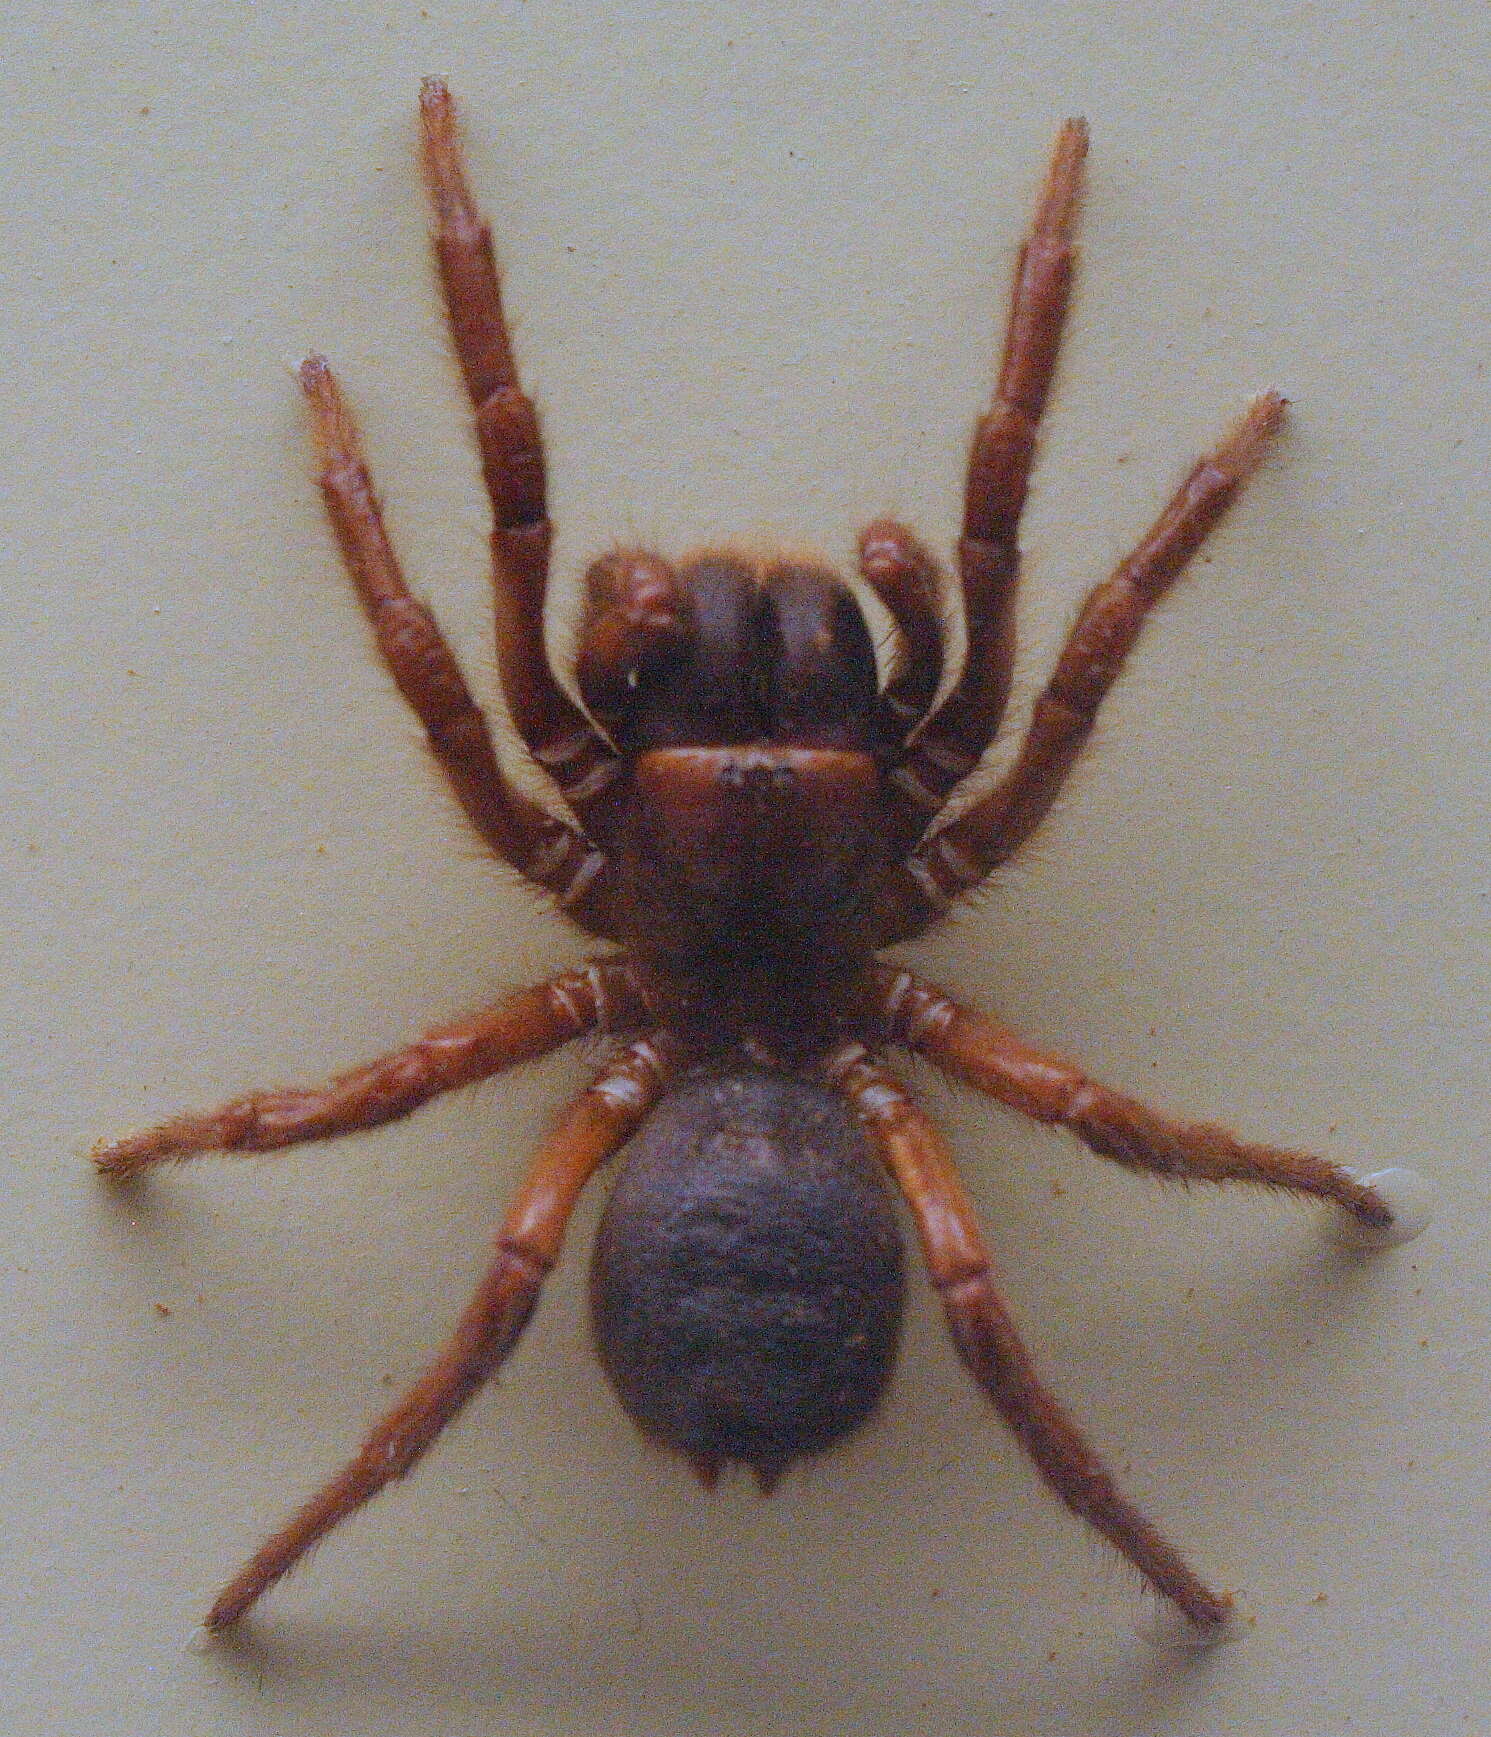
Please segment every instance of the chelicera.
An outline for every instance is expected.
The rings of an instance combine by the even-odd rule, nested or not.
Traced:
[[[819,562],[708,549],[675,563],[636,547],[606,553],[587,572],[573,697],[549,667],[542,632],[551,536],[539,426],[514,365],[488,227],[467,188],[448,89],[433,79],[422,89],[422,158],[436,216],[435,253],[494,514],[495,618],[501,685],[520,737],[568,805],[561,819],[520,792],[500,768],[489,727],[429,612],[409,594],[387,536],[353,419],[324,359],[302,365],[326,508],[381,652],[468,820],[496,856],[546,892],[582,931],[609,946],[586,963],[317,1088],[252,1095],[101,1147],[96,1162],[113,1179],[209,1151],[260,1152],[371,1127],[589,1033],[609,1039],[607,1059],[543,1144],[498,1234],[490,1263],[446,1347],[339,1473],[266,1542],[214,1602],[206,1626],[226,1629],[345,1516],[411,1468],[514,1347],[554,1263],[575,1198],[604,1161],[619,1154],[619,1175],[596,1242],[591,1285],[596,1347],[623,1404],[649,1435],[686,1455],[706,1484],[740,1461],[768,1488],[793,1459],[828,1448],[872,1412],[893,1366],[904,1271],[887,1174],[908,1206],[957,1351],[1052,1487],[1205,1636],[1221,1632],[1230,1598],[1203,1583],[1125,1494],[1038,1374],[1015,1326],[946,1144],[885,1059],[899,1047],[1129,1168],[1173,1179],[1260,1184],[1332,1203],[1382,1243],[1411,1233],[1387,1180],[1167,1116],[1097,1082],[878,955],[926,930],[1026,842],[1056,798],[1142,625],[1258,462],[1286,407],[1271,391],[1192,470],[1135,551],[1086,600],[1005,776],[949,822],[941,812],[992,742],[1010,694],[1020,515],[1068,302],[1085,125],[1062,126],[1014,278],[999,385],[973,439],[955,569],[968,631],[964,666],[945,682],[941,569],[911,531],[885,520],[862,533],[859,574],[893,618],[899,643],[885,680],[854,594]]]

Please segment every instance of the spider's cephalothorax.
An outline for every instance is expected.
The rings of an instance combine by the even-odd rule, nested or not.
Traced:
[[[606,724],[618,751],[613,818],[601,831],[616,863],[616,931],[633,958],[707,994],[716,1007],[744,990],[816,982],[827,959],[852,972],[874,947],[868,896],[885,851],[874,650],[856,601],[833,575],[797,562],[758,563],[723,552],[695,557],[673,574],[654,556],[611,557],[592,570],[589,616],[599,641],[610,612],[654,622],[629,636],[619,674],[602,668],[592,646],[580,665],[581,694]]]
[[[509,344],[488,228],[468,192],[448,90],[431,79],[422,93],[423,159],[436,217],[435,252],[493,509],[497,648],[502,687],[519,735],[565,800],[562,820],[522,793],[500,769],[489,727],[431,615],[409,593],[387,536],[353,419],[324,360],[303,364],[327,511],[381,651],[470,823],[492,849],[611,950],[319,1088],[251,1095],[101,1147],[96,1162],[114,1179],[210,1150],[261,1151],[375,1125],[589,1032],[609,1034],[612,1053],[545,1142],[497,1235],[495,1253],[447,1346],[341,1473],[273,1535],[217,1598],[207,1627],[230,1626],[328,1530],[414,1463],[509,1352],[529,1318],[579,1192],[608,1156],[625,1154],[591,1268],[596,1346],[625,1406],[648,1433],[687,1454],[708,1483],[727,1459],[746,1461],[768,1486],[794,1456],[828,1447],[873,1409],[894,1357],[902,1287],[900,1246],[876,1160],[907,1202],[957,1350],[1051,1485],[1206,1636],[1219,1635],[1229,1610],[1127,1498],[1037,1374],[1004,1302],[969,1201],[940,1136],[881,1057],[897,1045],[1127,1167],[1190,1180],[1251,1182],[1331,1201],[1382,1243],[1413,1234],[1385,1172],[1364,1182],[1337,1164],[1165,1116],[1037,1050],[876,954],[923,931],[1022,845],[1050,807],[1144,621],[1236,492],[1283,415],[1284,400],[1268,392],[1191,472],[1135,551],[1086,600],[1004,777],[948,822],[943,807],[994,738],[1010,691],[1019,521],[1068,299],[1085,126],[1063,126],[1016,271],[998,386],[973,439],[956,560],[967,656],[944,680],[940,568],[910,531],[882,520],[860,536],[860,576],[890,612],[898,642],[885,682],[852,594],[814,562],[706,552],[675,567],[645,551],[615,551],[589,569],[575,674],[583,710],[551,672],[542,635],[550,540],[542,441]]]

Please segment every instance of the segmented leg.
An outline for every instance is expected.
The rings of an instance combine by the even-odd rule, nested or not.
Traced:
[[[182,1115],[156,1127],[98,1147],[93,1158],[101,1173],[123,1181],[152,1165],[213,1152],[262,1152],[373,1127],[409,1114],[439,1094],[478,1081],[524,1061],[535,1059],[592,1030],[633,1030],[649,1017],[627,961],[610,959],[565,972],[462,1021],[430,1033],[406,1047],[315,1088],[252,1094],[205,1113]]]
[[[1024,843],[1051,807],[1092,728],[1101,703],[1118,676],[1151,608],[1167,593],[1262,457],[1268,440],[1282,421],[1287,402],[1275,392],[1258,396],[1231,434],[1193,469],[1141,543],[1085,601],[1048,684],[1037,701],[1016,761],[996,789],[949,825],[933,834],[887,879],[881,909],[882,945],[910,937],[938,918],[953,899],[975,887]]]
[[[1074,255],[1071,236],[1087,143],[1086,123],[1072,118],[1061,128],[1015,274],[999,379],[991,407],[979,423],[971,448],[958,557],[968,641],[965,665],[959,681],[910,746],[905,762],[892,776],[901,830],[910,837],[920,836],[958,782],[974,770],[993,737],[1007,704],[1014,656],[1014,610],[1018,573],[1018,528],[1028,488],[1040,420],[1052,380],[1069,297]]]
[[[1339,1206],[1370,1231],[1392,1229],[1395,1213],[1385,1196],[1339,1165],[1312,1155],[1242,1141],[1222,1127],[1171,1118],[1094,1081],[1069,1061],[1035,1050],[1004,1029],[905,972],[878,966],[872,973],[874,998],[887,1040],[909,1046],[947,1072],[1021,1113],[1070,1130],[1094,1153],[1130,1168],[1185,1181],[1249,1183],[1319,1198]]]
[[[1039,1377],[998,1288],[970,1201],[940,1136],[892,1073],[872,1062],[861,1045],[847,1042],[832,1052],[824,1064],[827,1077],[849,1099],[912,1210],[931,1279],[942,1300],[952,1338],[962,1358],[1047,1481],[1073,1512],[1098,1530],[1203,1633],[1216,1633],[1231,1611],[1231,1599],[1207,1588],[1138,1508],[1121,1493],[1107,1467]]]
[[[474,828],[501,859],[553,894],[571,917],[590,932],[611,938],[605,856],[587,839],[513,788],[499,767],[489,727],[429,609],[410,595],[387,534],[353,417],[324,358],[312,356],[298,373],[311,409],[313,432],[321,464],[319,483],[345,563],[393,679],[425,729],[432,750]]]
[[[423,163],[437,224],[434,245],[450,326],[475,416],[484,477],[493,508],[494,592],[498,662],[502,684],[519,735],[553,778],[587,832],[602,821],[618,764],[610,749],[555,680],[545,648],[543,622],[551,538],[542,441],[533,404],[521,389],[505,318],[489,226],[477,208],[465,176],[452,99],[443,80],[426,79],[421,92]]]
[[[357,1456],[256,1553],[219,1595],[204,1623],[211,1633],[230,1627],[324,1535],[390,1482],[407,1474],[448,1424],[509,1355],[535,1307],[543,1281],[557,1259],[565,1226],[579,1193],[598,1165],[628,1137],[657,1099],[678,1058],[671,1039],[660,1035],[637,1042],[610,1062],[572,1107],[542,1148],[498,1235],[496,1254],[446,1348],[402,1400],[370,1432]]]

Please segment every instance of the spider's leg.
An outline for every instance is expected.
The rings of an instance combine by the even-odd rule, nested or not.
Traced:
[[[344,560],[392,677],[425,728],[431,749],[474,828],[500,858],[554,895],[569,915],[586,930],[609,937],[607,859],[590,841],[514,788],[499,768],[490,729],[429,609],[409,593],[386,530],[354,420],[326,360],[314,355],[302,365],[298,375],[308,400],[320,463],[319,483]]]
[[[901,970],[874,968],[872,997],[887,1039],[914,1049],[941,1069],[1022,1114],[1072,1131],[1092,1152],[1130,1168],[1184,1181],[1249,1183],[1322,1199],[1344,1209],[1365,1231],[1388,1243],[1405,1230],[1386,1195],[1338,1164],[1313,1155],[1244,1142],[1223,1127],[1174,1119],[1092,1080],[1071,1062],[1033,1049],[1010,1032]]]
[[[490,227],[476,205],[465,176],[452,99],[444,81],[427,78],[421,90],[422,156],[437,227],[433,243],[451,330],[475,417],[484,478],[493,509],[494,597],[499,675],[519,735],[551,776],[586,830],[602,831],[617,766],[614,753],[554,678],[544,644],[544,612],[552,531],[547,512],[544,450],[536,413],[519,380],[504,313]]]
[[[447,1345],[403,1399],[372,1429],[355,1458],[268,1540],[218,1596],[204,1626],[213,1633],[231,1626],[325,1534],[390,1482],[407,1474],[447,1425],[511,1352],[535,1305],[545,1277],[557,1259],[565,1226],[579,1193],[598,1165],[628,1137],[657,1099],[675,1062],[675,1045],[664,1035],[637,1042],[611,1061],[573,1105],[544,1144],[498,1235],[495,1255]]]
[[[1048,683],[1038,698],[1016,760],[995,790],[946,827],[930,835],[886,881],[882,909],[882,945],[910,937],[937,919],[953,899],[975,887],[1022,845],[1050,809],[1091,730],[1102,701],[1117,678],[1151,608],[1170,589],[1261,458],[1287,407],[1278,393],[1260,394],[1221,445],[1196,464],[1138,547],[1085,600]]]
[[[940,1135],[893,1074],[870,1060],[861,1044],[844,1043],[825,1059],[825,1073],[855,1108],[913,1213],[931,1280],[942,1300],[951,1334],[960,1355],[1044,1477],[1073,1512],[1096,1528],[1135,1566],[1157,1592],[1172,1601],[1204,1637],[1218,1637],[1231,1609],[1231,1599],[1206,1587],[1137,1507],[1122,1494],[1104,1463],[1040,1379],[997,1286],[971,1204]]]
[[[891,779],[896,829],[908,845],[921,836],[956,784],[975,769],[999,725],[1008,700],[1014,655],[1014,609],[1019,565],[1018,530],[1033,463],[1038,427],[1051,384],[1069,298],[1074,256],[1071,235],[1087,142],[1086,123],[1073,118],[1060,131],[1015,273],[998,384],[990,407],[977,426],[970,452],[958,562],[968,636],[963,672],[940,707],[907,745],[904,760]]]
[[[97,1147],[93,1160],[103,1174],[122,1182],[156,1163],[182,1160],[208,1152],[262,1152],[373,1127],[409,1114],[442,1092],[477,1082],[518,1063],[537,1058],[594,1029],[635,1029],[648,1015],[626,960],[598,961],[519,992],[496,1005],[315,1088],[252,1094],[209,1112],[181,1115],[156,1127]]]

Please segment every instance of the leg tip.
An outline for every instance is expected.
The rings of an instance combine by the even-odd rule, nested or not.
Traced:
[[[1088,129],[1084,118],[1073,117],[1066,120],[1059,130],[1042,190],[1037,203],[1032,229],[1034,236],[1068,239],[1075,212],[1083,163],[1088,151]]]
[[[356,426],[326,356],[314,353],[304,359],[297,370],[297,379],[309,406],[314,444],[320,463],[326,465],[345,459],[359,464],[364,461]]]
[[[1223,1600],[1222,1614],[1214,1621],[1199,1621],[1183,1612],[1167,1599],[1151,1598],[1149,1609],[1136,1627],[1139,1635],[1159,1651],[1199,1653],[1242,1639],[1253,1619],[1233,1594]]]
[[[337,385],[327,358],[319,353],[312,353],[304,358],[295,370],[296,379],[307,398],[318,408],[334,408],[339,400]]]
[[[1090,141],[1089,126],[1084,116],[1070,116],[1063,122],[1058,138],[1058,149],[1065,151],[1080,161],[1087,153]]]
[[[442,75],[428,75],[421,80],[419,100],[422,112],[429,115],[437,111],[448,111],[453,103],[448,84]]]
[[[89,1156],[96,1173],[103,1179],[114,1184],[122,1184],[134,1178],[143,1166],[143,1161],[131,1150],[129,1141],[115,1142],[100,1142],[92,1150]]]
[[[442,77],[427,77],[422,81],[419,102],[422,159],[427,182],[442,229],[458,218],[479,225],[479,220],[471,207],[461,166],[455,107],[448,85]]]
[[[1252,400],[1224,446],[1224,451],[1237,478],[1245,477],[1262,458],[1265,447],[1281,426],[1288,410],[1290,401],[1276,390],[1269,389]]]
[[[1392,1215],[1389,1223],[1379,1226],[1369,1225],[1353,1215],[1342,1212],[1338,1222],[1338,1238],[1348,1246],[1370,1252],[1401,1246],[1417,1237],[1426,1229],[1434,1214],[1435,1188],[1427,1176],[1410,1168],[1393,1167],[1362,1176],[1359,1180],[1386,1201]]]

